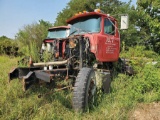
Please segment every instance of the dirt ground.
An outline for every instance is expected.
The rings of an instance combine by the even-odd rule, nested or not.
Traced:
[[[143,104],[139,104],[137,108],[133,111],[131,113],[129,120],[160,120],[160,102],[153,102],[155,103]]]

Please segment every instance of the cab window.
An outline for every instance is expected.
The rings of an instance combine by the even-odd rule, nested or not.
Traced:
[[[104,24],[104,32],[107,34],[114,35],[115,33],[114,21],[113,23],[111,20],[107,19],[105,19]]]

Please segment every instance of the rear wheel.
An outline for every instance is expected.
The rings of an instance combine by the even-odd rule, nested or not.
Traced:
[[[88,108],[93,105],[95,99],[96,87],[96,79],[94,70],[91,68],[82,68],[79,73],[76,79],[74,88],[73,93],[73,109],[76,111],[83,111],[87,108]]]

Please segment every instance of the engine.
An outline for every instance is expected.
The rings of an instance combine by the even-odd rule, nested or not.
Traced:
[[[42,61],[45,61],[46,57],[48,57],[48,61],[61,61],[65,60],[70,59],[69,65],[73,68],[85,66],[92,66],[95,59],[95,58],[94,54],[90,52],[90,47],[89,38],[86,38],[82,36],[74,36],[66,39],[58,39],[50,41],[51,40],[46,40],[43,42],[41,51],[42,55]],[[46,55],[47,54],[49,55]]]
[[[73,67],[73,68],[78,67],[87,66],[85,67],[90,66],[92,66],[93,62],[95,59],[95,58],[94,54],[90,52],[90,47],[89,38],[86,38],[82,36],[76,36],[69,38],[69,39],[66,45],[65,54],[67,58],[72,58],[71,61],[72,61],[71,64]]]

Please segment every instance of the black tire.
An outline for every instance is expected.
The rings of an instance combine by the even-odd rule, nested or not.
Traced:
[[[76,111],[82,111],[82,113],[85,109],[86,111],[86,108],[91,108],[89,107],[93,104],[94,100],[94,97],[96,93],[96,79],[94,70],[91,68],[82,68],[79,72],[79,73],[76,79],[73,92],[73,100],[72,98],[73,105],[73,109]]]

